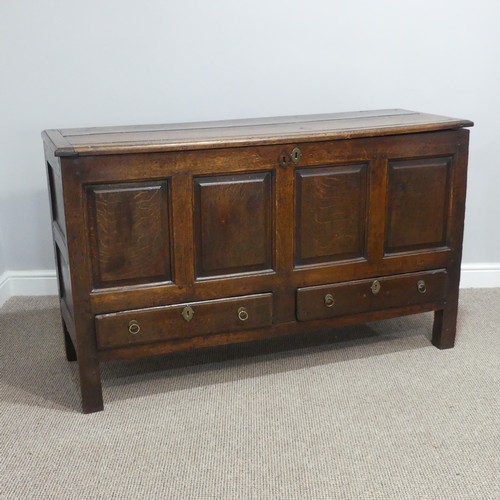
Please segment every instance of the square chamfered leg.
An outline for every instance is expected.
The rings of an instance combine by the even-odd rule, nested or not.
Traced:
[[[450,304],[446,307],[444,309],[435,311],[432,336],[432,344],[441,349],[446,349],[454,347],[456,332],[458,305],[456,301],[454,304]]]
[[[77,342],[76,351],[78,363],[82,402],[82,407],[83,413],[91,413],[103,410],[103,400],[99,361],[96,345],[95,334],[93,327],[92,322],[83,320],[76,324],[76,334]]]
[[[432,336],[432,344],[441,349],[446,349],[454,347],[456,334],[458,307],[460,272],[459,264],[448,269],[449,273],[449,280],[448,291],[446,299],[446,303],[443,309],[435,311]]]

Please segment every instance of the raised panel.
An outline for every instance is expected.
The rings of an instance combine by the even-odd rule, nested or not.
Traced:
[[[305,265],[364,257],[366,247],[367,191],[368,164],[358,164],[354,165],[338,165],[296,170],[296,220],[295,243],[295,265]]]
[[[273,197],[272,174],[268,172],[195,178],[195,237],[196,273],[198,277],[206,277],[273,269]]]
[[[58,269],[58,276],[60,297],[65,303],[71,313],[73,314],[73,303],[71,282],[69,265],[64,255],[60,250],[56,244],[55,246],[57,267]]]
[[[452,161],[450,157],[403,160],[394,160],[389,162],[386,226],[385,253],[392,253],[447,246],[447,233],[451,199],[450,184]]]
[[[163,281],[171,281],[170,220],[169,193],[167,182],[113,184],[88,187],[89,222],[94,286],[101,287]]]
[[[54,168],[51,164],[47,162],[47,168],[49,183],[49,192],[52,216],[53,220],[56,221],[62,234],[66,235],[66,226],[64,209],[63,190],[60,168]]]

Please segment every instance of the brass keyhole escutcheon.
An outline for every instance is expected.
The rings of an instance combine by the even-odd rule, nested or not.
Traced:
[[[139,334],[141,329],[139,323],[135,320],[131,320],[129,323],[128,328],[129,333],[133,335]]]
[[[295,147],[292,151],[290,156],[293,163],[297,164],[299,161],[302,155],[302,151],[297,147]]]
[[[290,158],[286,151],[284,150],[283,150],[280,155],[278,160],[281,167],[282,167],[286,168],[289,164]]]
[[[193,318],[194,314],[194,310],[189,306],[187,306],[183,308],[182,313],[181,313],[185,321],[190,322]]]
[[[374,280],[371,286],[371,290],[374,295],[378,294],[379,293],[381,288],[381,284],[379,280]]]
[[[331,293],[327,293],[324,298],[324,302],[326,307],[332,307],[334,304],[335,303],[333,295]]]
[[[417,283],[417,288],[419,292],[423,294],[424,293],[426,292],[426,284],[424,280],[419,280]]]
[[[245,307],[240,307],[238,310],[238,317],[240,321],[245,321],[248,319],[249,315]]]

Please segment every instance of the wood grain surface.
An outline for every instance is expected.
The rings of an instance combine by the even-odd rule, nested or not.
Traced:
[[[435,312],[432,343],[442,349],[453,347],[455,341],[466,190],[469,131],[462,129],[473,122],[399,110],[376,111],[174,125],[45,131],[43,135],[64,338],[67,359],[78,361],[84,412],[103,409],[99,361],[157,355],[180,350],[256,340],[292,334],[307,334],[340,326],[429,311]],[[187,306],[195,312],[188,322],[182,314]],[[372,293],[373,281],[380,282],[380,292]]]
[[[474,125],[470,121],[398,109],[384,110],[266,118],[178,124],[52,130],[48,130],[43,133],[44,140],[53,142],[56,156],[69,156],[161,151],[189,149],[203,149],[230,146],[242,146],[250,144],[275,144],[284,142],[330,140],[360,137],[368,137],[454,129]]]

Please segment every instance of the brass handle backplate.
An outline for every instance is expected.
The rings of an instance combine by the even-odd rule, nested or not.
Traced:
[[[426,292],[426,284],[424,280],[419,280],[417,283],[417,288],[419,292],[423,294],[424,293]]]
[[[381,288],[381,284],[379,280],[374,280],[371,286],[371,290],[374,295],[378,294],[379,293]]]
[[[333,295],[331,293],[327,293],[324,298],[324,302],[326,307],[332,307],[334,304],[335,303]]]
[[[129,333],[133,335],[139,334],[141,329],[139,323],[135,320],[131,320],[129,323],[128,328]]]
[[[245,307],[240,307],[237,312],[238,312],[238,317],[240,321],[245,321],[248,319],[249,315]]]
[[[185,321],[190,322],[193,318],[194,314],[194,310],[189,306],[187,306],[183,308],[182,313],[181,313]]]

